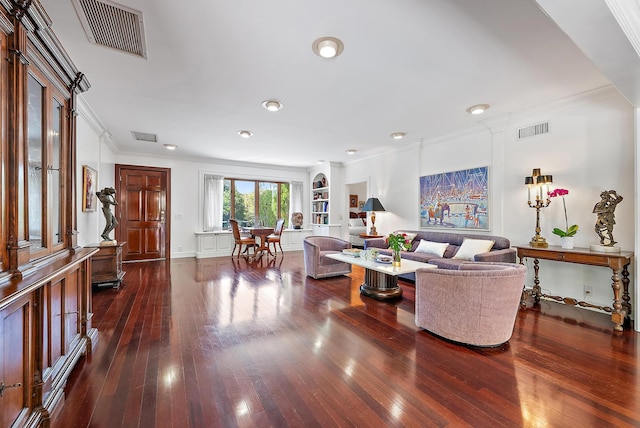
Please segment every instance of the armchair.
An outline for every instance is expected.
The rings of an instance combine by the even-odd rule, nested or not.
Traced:
[[[351,273],[352,269],[351,264],[342,262],[324,256],[329,253],[338,253],[345,249],[352,247],[350,242],[338,238],[326,236],[310,236],[304,239],[303,244],[305,267],[306,274],[316,279],[347,274]]]
[[[420,269],[416,270],[415,319],[416,325],[446,339],[468,345],[484,347],[495,347],[507,342],[512,335],[516,317],[520,304],[527,269],[523,265],[508,263],[481,263],[475,262],[460,265],[459,270],[437,269]]]

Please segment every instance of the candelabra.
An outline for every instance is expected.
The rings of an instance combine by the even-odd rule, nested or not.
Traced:
[[[540,235],[540,210],[543,208],[548,207],[550,203],[550,199],[548,195],[549,186],[552,182],[552,175],[541,175],[539,168],[533,169],[532,176],[525,177],[525,183],[528,188],[528,206],[536,209],[536,223],[535,234],[529,244],[532,247],[544,248],[548,247],[548,243],[546,242],[545,238]],[[535,197],[534,201],[532,201],[532,187]]]

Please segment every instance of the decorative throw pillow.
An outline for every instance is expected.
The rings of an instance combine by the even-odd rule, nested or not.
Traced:
[[[419,244],[415,251],[416,252],[420,252],[434,254],[442,258],[449,244],[447,243],[442,243],[423,240],[421,239]]]
[[[457,259],[468,260],[473,261],[476,254],[484,253],[490,251],[494,244],[494,240],[487,240],[471,239],[465,238],[461,246],[457,252],[453,257],[453,259]]]

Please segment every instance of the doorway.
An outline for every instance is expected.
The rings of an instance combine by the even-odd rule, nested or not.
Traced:
[[[118,242],[127,242],[123,249],[123,261],[136,261],[163,260],[170,257],[170,208],[171,204],[170,191],[170,168],[164,168],[116,164],[115,168],[116,186],[116,191],[119,196],[119,205],[115,206],[116,216],[119,222],[116,235]]]

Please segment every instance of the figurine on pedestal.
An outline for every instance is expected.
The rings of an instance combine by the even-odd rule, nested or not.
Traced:
[[[619,247],[615,247],[616,242],[613,236],[613,229],[615,222],[615,216],[614,212],[617,205],[624,199],[614,190],[605,191],[600,194],[601,200],[594,206],[593,213],[597,214],[597,220],[595,224],[594,229],[600,239],[600,245],[591,245],[591,250],[609,252],[620,252]]]
[[[103,239],[103,244],[114,245],[116,244],[116,240],[109,237],[109,233],[115,228],[118,223],[114,215],[111,210],[111,205],[119,205],[115,199],[115,189],[111,187],[107,187],[95,193],[102,204],[102,211],[106,221],[106,225],[101,236]]]

